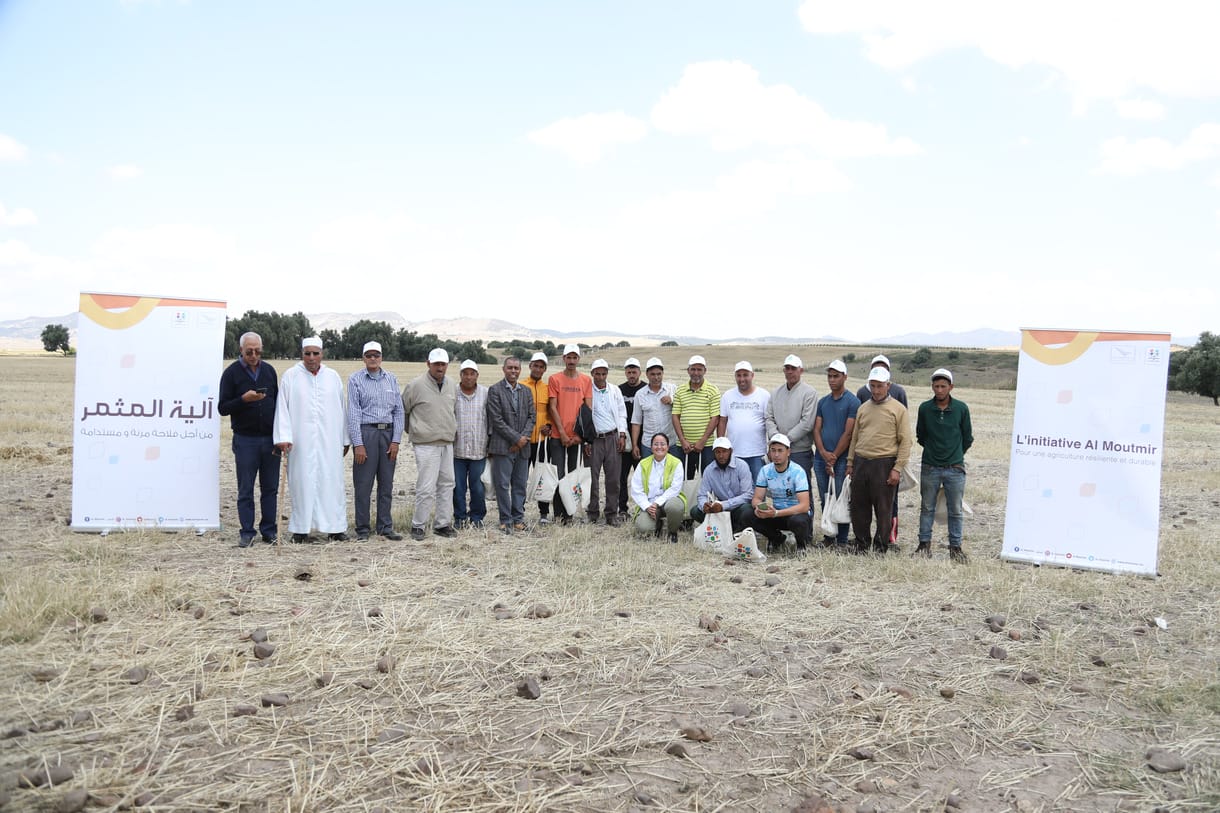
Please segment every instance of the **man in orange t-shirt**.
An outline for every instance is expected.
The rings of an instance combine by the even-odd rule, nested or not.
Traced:
[[[577,344],[569,344],[564,347],[563,357],[564,369],[550,376],[548,380],[548,413],[552,429],[550,437],[547,442],[548,457],[555,464],[560,478],[578,465],[580,447],[583,440],[576,432],[575,425],[582,405],[592,408],[592,380],[589,375],[579,372],[580,349]],[[561,524],[567,525],[570,518],[556,492],[553,502],[555,513]]]

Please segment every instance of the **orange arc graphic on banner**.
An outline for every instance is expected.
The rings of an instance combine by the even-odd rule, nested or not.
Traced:
[[[174,307],[226,307],[224,302],[124,295],[82,293],[80,299],[80,312],[98,325],[108,329],[121,330],[129,328],[141,322],[156,308],[161,306]],[[117,312],[110,311],[119,308],[127,309]]]
[[[1022,330],[1021,350],[1036,360],[1049,365],[1060,365],[1069,363],[1079,358],[1095,342],[1140,341],[1166,341],[1170,338],[1168,334],[1049,330]],[[1062,345],[1053,347],[1047,345]]]

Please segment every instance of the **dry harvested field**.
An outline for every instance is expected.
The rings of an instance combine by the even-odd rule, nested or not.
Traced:
[[[0,466],[5,510],[0,525],[0,789],[4,810],[479,811],[1109,811],[1220,810],[1220,555],[1215,528],[1220,520],[1220,411],[1203,398],[1169,397],[1159,579],[1004,564],[1000,559],[1013,393],[964,385],[955,393],[972,408],[978,438],[969,458],[967,565],[951,566],[942,546],[933,559],[776,555],[765,565],[734,564],[683,545],[638,541],[604,527],[541,528],[510,538],[468,531],[453,544],[371,542],[236,549],[234,481],[227,426],[221,443],[222,533],[81,535],[70,533],[72,361],[45,357],[0,357]],[[708,349],[712,383],[729,386],[732,360],[753,357],[763,386],[777,385],[783,350]],[[409,452],[397,474],[398,525],[405,526],[412,503],[413,469]],[[901,524],[905,552],[913,549],[917,507],[903,494]],[[821,369],[834,349],[802,348],[809,369]],[[691,348],[667,348],[675,379]],[[926,384],[899,374],[914,400],[928,397]],[[391,364],[403,383],[423,366]]]

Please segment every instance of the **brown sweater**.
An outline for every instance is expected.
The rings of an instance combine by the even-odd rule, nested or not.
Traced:
[[[859,406],[848,453],[848,460],[852,461],[857,455],[866,459],[897,457],[895,468],[902,470],[909,460],[912,443],[912,438],[907,409],[894,398],[888,397],[880,403],[870,399]]]

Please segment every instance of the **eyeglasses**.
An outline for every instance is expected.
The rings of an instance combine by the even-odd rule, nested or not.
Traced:
[[[368,358],[377,357],[381,357],[383,353],[376,351],[371,351],[364,353],[364,357]]]
[[[302,352],[304,356],[321,356],[321,351],[309,351],[307,350]]]
[[[261,355],[263,350],[259,349],[251,348],[247,348],[241,351],[243,355]]]

